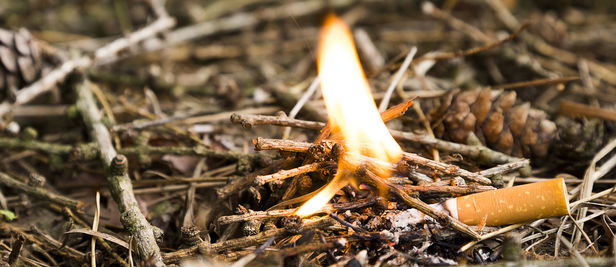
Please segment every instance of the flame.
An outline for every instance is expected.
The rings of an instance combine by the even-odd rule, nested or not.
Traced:
[[[370,87],[362,69],[349,28],[342,20],[331,14],[326,19],[320,37],[318,57],[318,69],[321,82],[321,88],[327,109],[332,133],[340,133],[343,139],[345,151],[339,162],[337,173],[331,182],[322,190],[298,209],[295,214],[301,217],[307,216],[316,212],[332,198],[336,192],[349,183],[352,177],[352,170],[361,164],[361,156],[369,156],[385,162],[396,162],[400,160],[403,151],[390,134],[381,118],[371,93]],[[379,174],[386,175],[387,170],[383,168]]]

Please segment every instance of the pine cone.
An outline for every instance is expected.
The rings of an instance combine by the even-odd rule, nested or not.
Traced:
[[[487,90],[481,90],[463,91],[455,90],[442,98],[441,106],[429,113],[430,120],[435,129],[435,136],[461,143],[471,143],[476,140],[491,148],[513,156],[530,158],[534,160],[541,160],[551,156],[566,161],[572,151],[585,151],[584,155],[577,154],[578,158],[591,156],[604,143],[604,128],[597,124],[586,121],[563,118],[556,123],[548,119],[547,113],[530,108],[530,103],[515,105],[516,93],[512,91],[502,92]],[[588,126],[594,129],[588,132]]]
[[[0,101],[13,97],[15,92],[19,89],[29,84],[34,81],[40,76],[42,65],[42,55],[41,50],[37,42],[32,39],[32,35],[25,29],[21,29],[18,31],[13,31],[0,28]]]

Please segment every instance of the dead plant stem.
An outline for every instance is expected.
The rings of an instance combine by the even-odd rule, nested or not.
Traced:
[[[89,86],[89,81],[86,80],[77,86],[76,90],[78,96],[77,107],[81,114],[86,125],[90,131],[91,138],[95,140],[99,148],[103,164],[107,174],[110,192],[116,202],[121,213],[121,221],[127,231],[135,237],[139,253],[142,258],[150,260],[153,266],[164,266],[160,252],[154,236],[154,231],[152,227],[141,212],[133,191],[131,180],[127,173],[128,161],[125,156],[117,153],[111,141],[111,136],[107,128],[103,123],[101,113],[94,99],[93,94]]]

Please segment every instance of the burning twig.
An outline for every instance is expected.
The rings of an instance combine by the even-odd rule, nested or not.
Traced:
[[[385,112],[381,113],[381,118],[383,122],[387,122],[403,115],[413,103],[412,99],[385,110]],[[319,136],[315,139],[314,143],[318,143],[327,138],[331,131],[330,126],[331,128],[329,121],[320,131]]]
[[[457,166],[431,160],[412,153],[405,152],[403,155],[403,159],[407,161],[443,172],[447,174],[458,175],[469,180],[484,184],[491,184],[491,180],[480,174],[471,172],[460,168]],[[289,140],[257,138],[259,139],[253,140],[256,148],[262,150],[279,150],[295,152],[307,152],[313,145],[308,143]]]
[[[391,130],[389,131],[395,139],[414,142],[431,146],[441,150],[458,153],[466,157],[477,160],[485,164],[496,164],[514,162],[522,162],[522,158],[513,157],[480,145],[468,145],[451,142],[423,135],[414,134],[414,133]],[[234,123],[247,124],[251,126],[263,124],[295,127],[316,130],[321,129],[321,135],[325,134],[329,135],[329,128],[327,124],[320,122],[302,120],[279,116],[236,114],[234,113],[232,120]],[[408,101],[395,106],[380,115],[384,121],[388,121],[402,115],[409,108],[413,101]]]
[[[267,167],[254,173],[235,180],[225,186],[216,189],[217,196],[220,200],[224,200],[233,194],[238,192],[242,189],[253,184],[256,176],[260,175],[264,175],[273,171],[279,166],[282,168],[291,168],[288,165],[294,161],[294,159],[287,159],[289,160],[276,161],[271,164]]]
[[[323,163],[314,163],[301,166],[293,169],[287,170],[281,170],[276,173],[267,175],[260,175],[255,178],[255,185],[262,185],[269,182],[281,180],[302,174],[319,170],[324,164],[331,164],[334,162],[325,162]]]

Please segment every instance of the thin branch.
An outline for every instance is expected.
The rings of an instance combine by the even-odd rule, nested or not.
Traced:
[[[10,111],[16,105],[20,105],[28,102],[37,96],[53,89],[55,85],[61,81],[75,69],[88,67],[92,65],[91,59],[87,57],[81,57],[66,62],[50,72],[46,75],[32,84],[17,91],[16,93],[14,102],[5,101],[0,104],[0,117]]]
[[[252,140],[256,150],[280,150],[294,152],[306,152],[314,145],[310,143],[296,141],[292,140],[274,139],[269,139],[258,137],[259,138]]]
[[[90,131],[91,137],[95,140],[99,147],[102,160],[107,173],[110,192],[116,202],[121,213],[121,220],[124,227],[136,240],[138,250],[142,258],[150,260],[153,266],[164,266],[160,252],[154,236],[154,231],[152,227],[141,212],[139,206],[133,192],[131,180],[127,173],[128,163],[126,157],[122,155],[118,155],[112,144],[110,133],[102,121],[101,113],[96,104],[91,90],[87,81],[78,85],[76,89],[78,97],[77,103],[77,107],[81,114],[86,125]]]
[[[297,102],[296,104],[291,110],[288,115],[289,118],[295,118],[304,105],[307,103],[310,98],[316,91],[320,84],[320,80],[318,76],[312,81],[312,82],[308,88],[300,98]],[[289,136],[291,128],[287,127],[286,129],[285,127],[283,134],[283,138],[285,139]]]
[[[383,122],[387,122],[403,115],[412,104],[413,103],[412,99],[408,100],[388,109],[380,114]],[[329,123],[323,127],[320,131],[319,136],[315,139],[314,143],[318,143],[325,139],[329,136],[331,130]]]
[[[98,66],[111,63],[116,61],[120,58],[118,53],[137,44],[140,42],[152,37],[171,28],[175,25],[175,19],[169,16],[166,13],[162,16],[157,18],[154,22],[143,28],[130,34],[125,37],[117,39],[110,43],[98,49],[94,54],[94,60]]]
[[[501,45],[512,40],[522,32],[522,31],[530,24],[526,23],[521,26],[514,32],[505,38],[501,40],[493,42],[490,42],[483,46],[471,48],[466,50],[462,50],[453,52],[443,53],[427,56],[423,56],[417,59],[415,62],[416,63],[426,60],[438,60],[449,59],[459,57],[463,57],[482,52]]]
[[[440,150],[451,152],[458,153],[465,157],[475,160],[482,164],[498,164],[523,161],[525,159],[510,156],[501,152],[496,151],[482,145],[468,145],[451,142],[435,138],[425,135],[418,135],[413,133],[397,131],[392,130],[391,132],[393,137],[398,140],[402,140],[432,146]]]
[[[493,40],[482,32],[474,27],[463,21],[459,19],[454,17],[447,13],[443,11],[430,2],[422,2],[422,11],[423,13],[446,21],[454,27],[454,28],[462,30],[465,32],[469,33],[470,36],[477,41],[488,43]]]
[[[472,185],[456,186],[430,185],[425,186],[407,185],[400,185],[406,192],[413,193],[418,193],[422,195],[429,196],[433,196],[437,195],[442,197],[447,195],[448,197],[465,195],[487,191],[497,189],[491,186],[480,186],[473,184]]]
[[[34,187],[17,180],[5,173],[0,172],[0,183],[10,188],[12,188],[37,198],[49,201],[57,204],[62,206],[70,208],[74,210],[78,210],[84,205],[82,202],[51,192],[46,189],[42,187]]]
[[[527,224],[528,223],[519,223],[517,224],[509,225],[507,226],[494,231],[487,234],[482,235],[476,240],[471,241],[467,243],[458,249],[458,252],[463,252],[467,250],[476,244],[482,241],[508,232],[514,230]]]
[[[571,76],[573,77],[551,78],[534,80],[514,83],[491,86],[488,88],[501,89],[509,89],[526,87],[533,86],[543,86],[548,85],[559,84],[567,82],[580,80],[580,77],[576,76]]]
[[[379,106],[379,112],[385,112],[389,103],[389,102],[394,90],[402,78],[404,74],[410,65],[417,51],[417,47],[412,47],[405,58],[402,64],[398,70],[395,74],[392,80],[383,97]]]
[[[616,111],[600,108],[578,103],[573,102],[565,100],[561,102],[560,107],[560,113],[570,116],[580,115],[586,117],[604,119],[602,120],[616,121]]]
[[[382,68],[385,63],[385,60],[372,40],[367,32],[363,28],[359,28],[354,31],[354,35],[356,42],[358,50],[364,55],[367,60],[366,62],[369,68],[369,72],[374,72]]]
[[[405,152],[403,155],[403,160],[404,160],[420,165],[426,166],[436,170],[438,170],[448,174],[458,175],[466,179],[477,182],[483,184],[491,184],[491,180],[478,173],[474,173],[461,168],[457,166],[436,161],[425,158],[413,153]]]
[[[483,184],[491,184],[491,180],[478,173],[474,173],[463,169],[457,166],[431,160],[412,153],[405,152],[403,155],[403,160],[404,160],[428,167],[448,174],[457,175],[467,179],[473,181]],[[256,149],[263,150],[280,150],[296,152],[307,152],[313,144],[297,141],[277,139],[270,139],[258,138],[252,142],[255,144]],[[365,159],[370,159],[369,157],[365,157]]]
[[[395,139],[413,142],[431,146],[444,151],[459,153],[464,156],[478,161],[483,164],[497,164],[522,161],[524,159],[510,156],[501,152],[496,151],[484,146],[476,145],[467,145],[456,143],[434,138],[424,135],[419,135],[408,132],[390,130],[390,132]],[[234,114],[232,117],[232,122],[242,124],[243,127],[251,127],[255,125],[273,125],[294,127],[324,131],[326,124],[321,122],[308,121],[279,116],[253,115],[246,115]],[[409,101],[391,108],[386,112],[381,115],[385,122],[398,116],[406,111],[412,102]],[[270,148],[260,148],[265,150]]]
[[[590,265],[586,261],[584,258],[577,250],[565,237],[561,236],[560,235],[559,239],[569,250],[573,255],[580,265],[581,266],[586,267],[590,267]]]
[[[282,180],[288,178],[302,174],[319,170],[323,164],[328,164],[326,163],[313,163],[298,167],[293,169],[285,170],[281,170],[275,173],[267,175],[260,175],[256,177],[254,183],[257,185],[262,185],[269,182]]]
[[[254,125],[274,125],[296,127],[317,130],[319,130],[325,126],[325,123],[321,122],[310,121],[295,119],[289,117],[283,116],[254,115],[250,114],[242,114],[232,113],[230,120],[234,123],[241,124],[243,128],[250,128]]]
[[[260,244],[272,237],[276,237],[277,238],[290,235],[284,227],[275,229],[264,231],[256,235],[233,239],[222,242],[212,244],[202,243],[185,249],[181,249],[174,252],[164,254],[164,258],[167,263],[175,262],[183,258],[196,254],[200,251],[220,252],[226,250],[235,250]],[[333,224],[333,219],[326,217],[324,218],[306,223],[301,227],[300,231],[306,231],[314,229],[320,229],[329,226]]]
[[[528,166],[529,166],[530,162],[528,159],[522,159],[520,160],[511,162],[496,166],[492,168],[481,171],[479,173],[484,176],[490,176],[497,175],[509,172],[518,169]]]
[[[275,218],[288,216],[292,214],[298,209],[295,208],[291,209],[280,209],[264,211],[254,211],[243,214],[232,215],[224,216],[219,217],[217,221],[219,225],[226,225],[239,222],[255,220],[262,220]],[[330,213],[334,211],[343,211],[363,208],[376,204],[376,198],[370,198],[368,199],[360,200],[360,201],[340,203],[329,203],[320,208],[316,213]]]
[[[316,91],[320,84],[320,80],[318,76],[311,82],[311,83],[307,90],[306,91],[300,98],[296,104],[293,108],[289,113],[289,117],[294,119],[304,105]]]
[[[439,9],[432,4],[428,4],[424,4],[424,13],[428,14],[445,21],[455,29],[464,33],[476,41],[486,44],[483,48],[475,48],[469,49],[478,52],[492,47],[489,43],[495,41],[480,30],[474,26],[454,17],[450,14]],[[526,51],[513,48],[503,47],[503,56],[512,60],[521,66],[525,66],[539,74],[548,77],[556,77],[560,75],[552,70],[548,70],[531,55]],[[516,22],[512,24],[505,23],[511,31],[515,31],[520,28],[520,24],[511,13],[507,14]],[[504,12],[509,12],[508,9],[503,6]],[[497,11],[499,18],[503,18],[499,11]],[[501,2],[497,0],[492,2]],[[418,59],[416,62],[422,61]],[[449,55],[455,57],[455,52],[454,55]],[[496,41],[498,44],[500,41]],[[528,60],[529,57],[532,60]]]
[[[247,160],[254,163],[257,163],[270,160],[267,155],[257,154],[253,153],[249,154],[232,151],[219,151],[211,149],[201,145],[189,147],[159,146],[135,146],[118,149],[118,153],[128,155],[142,155],[161,154],[198,156],[228,160]],[[70,155],[72,159],[81,160],[91,160],[100,156],[100,149],[95,143],[91,143],[72,145],[59,144],[40,141],[30,141],[14,138],[0,137],[0,149],[30,150],[57,155]]]

